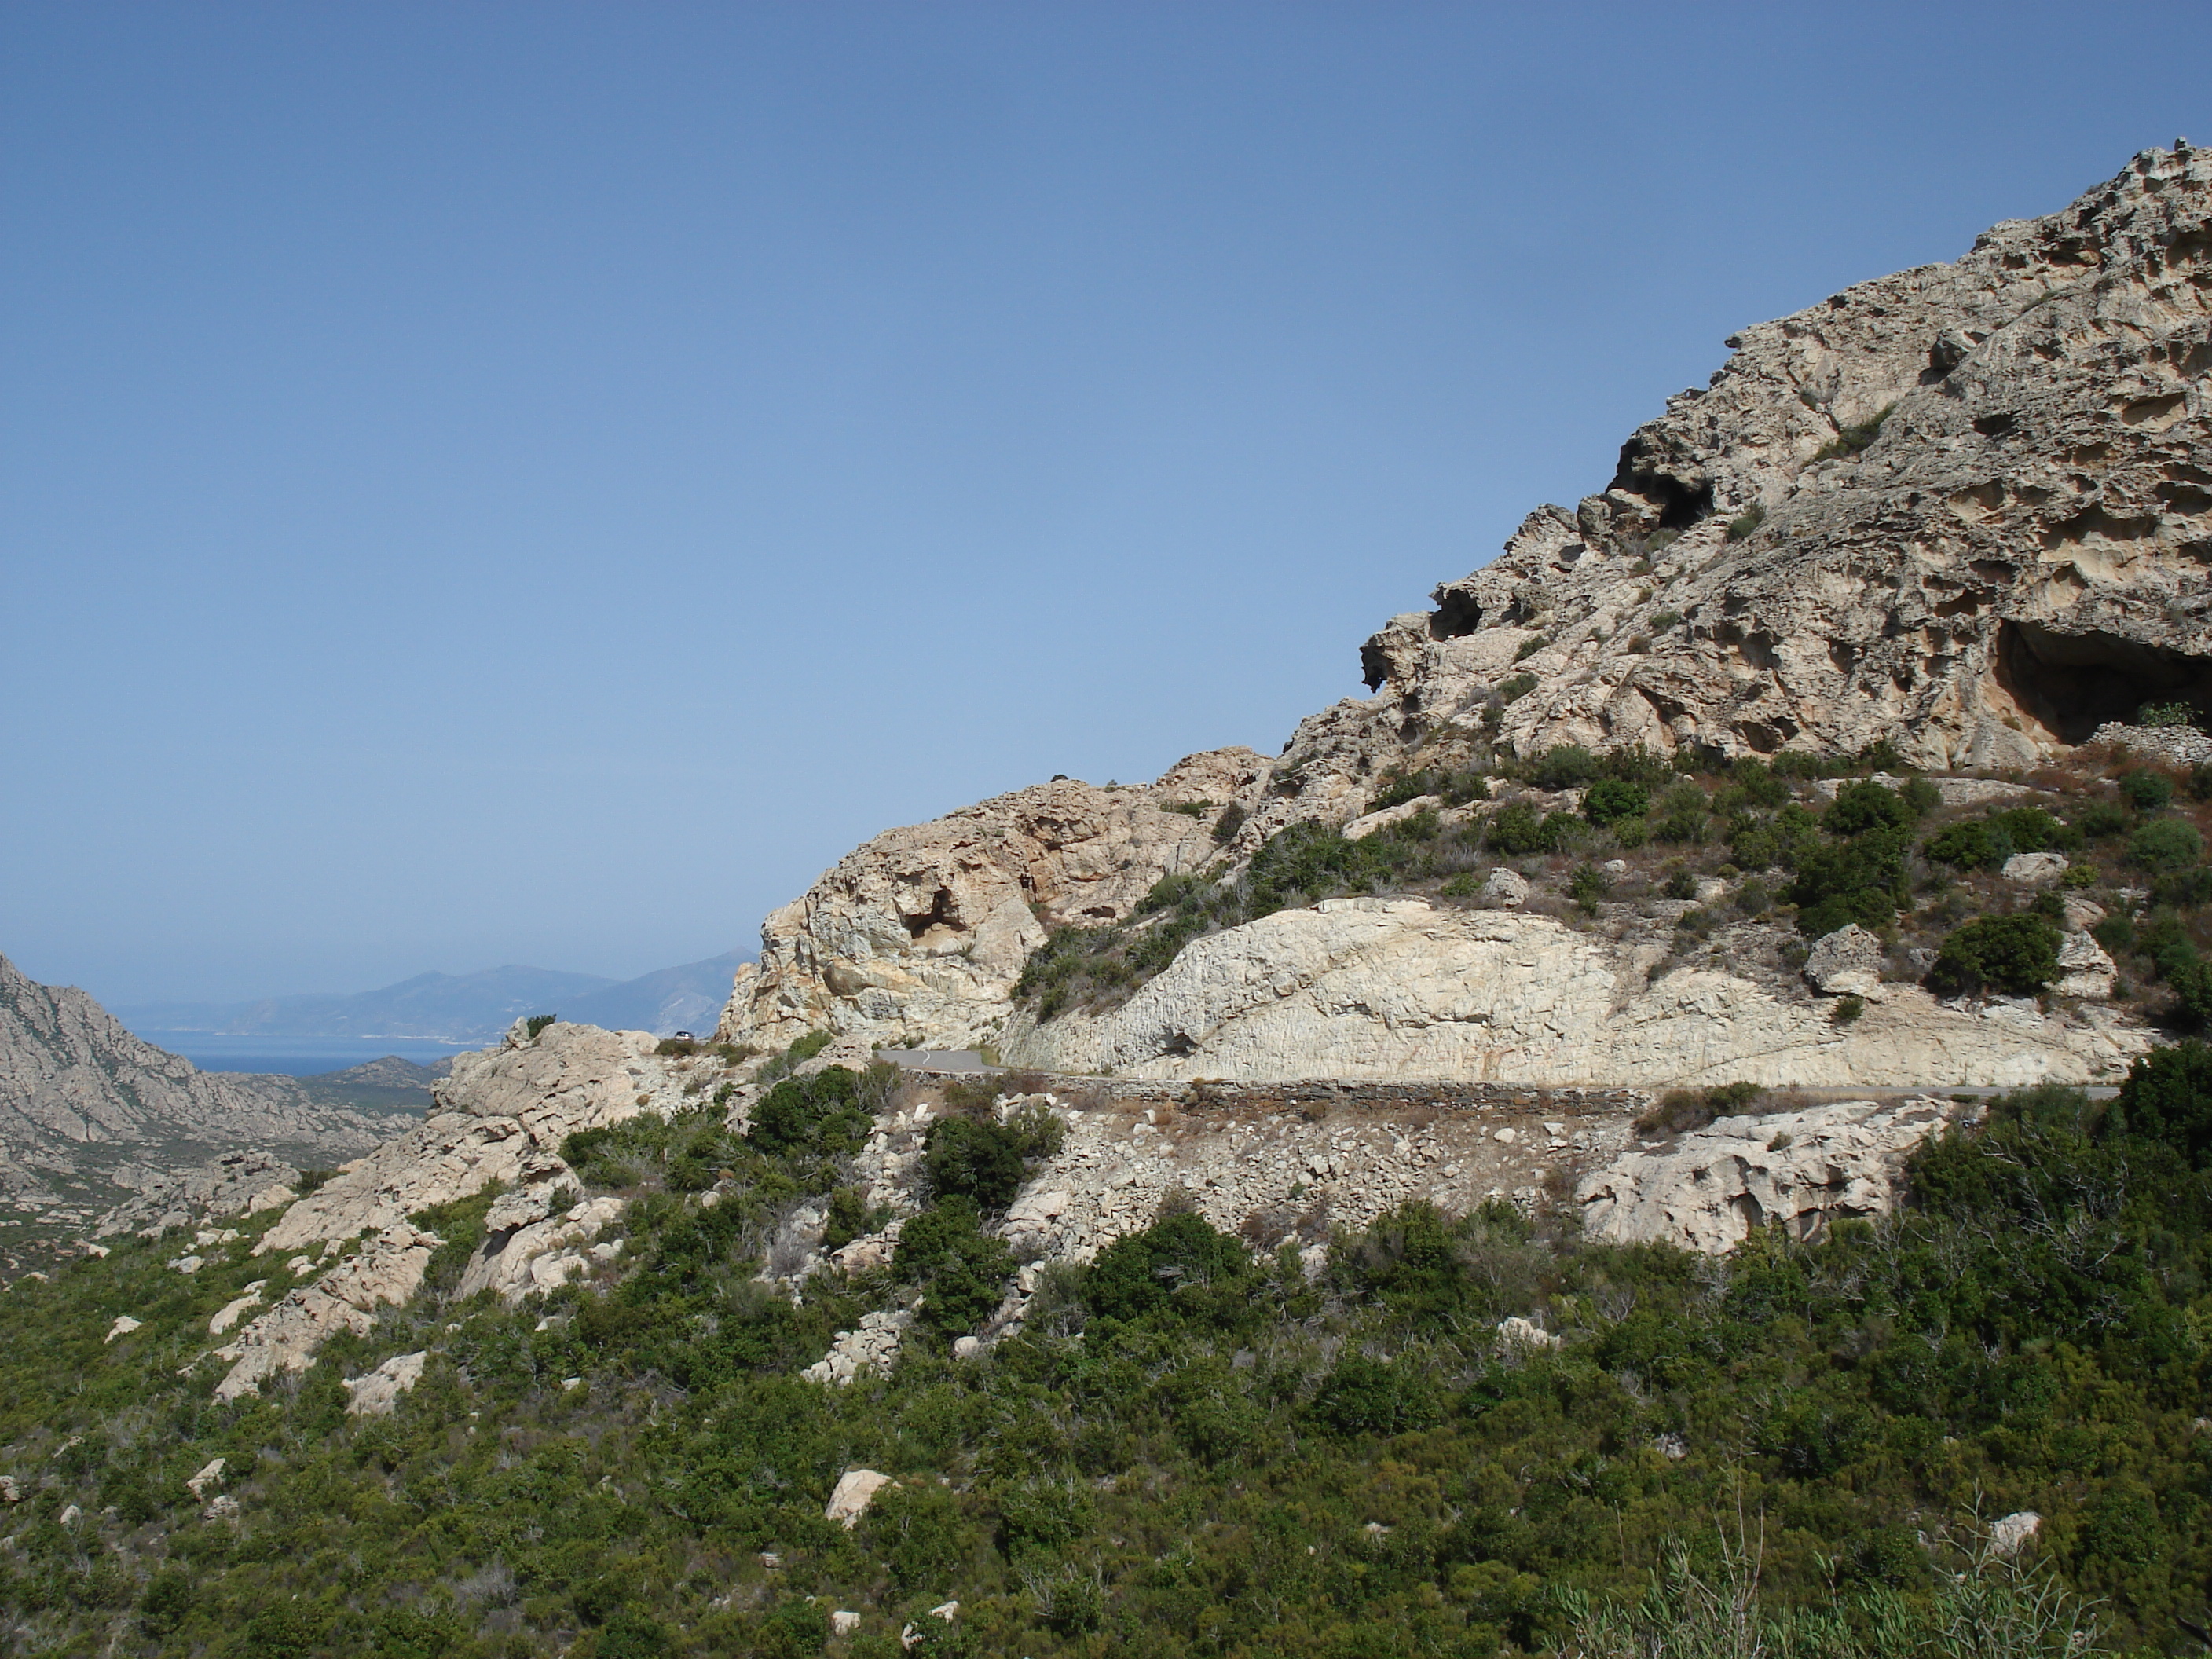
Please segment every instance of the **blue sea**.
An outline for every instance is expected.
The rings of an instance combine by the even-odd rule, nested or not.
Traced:
[[[391,1037],[362,1039],[241,1036],[145,1030],[134,1032],[145,1042],[188,1058],[201,1070],[274,1073],[301,1076],[334,1072],[392,1054],[424,1066],[482,1044],[457,1044],[430,1040]]]

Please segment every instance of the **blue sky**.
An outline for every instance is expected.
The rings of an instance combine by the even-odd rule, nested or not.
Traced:
[[[1720,362],[1726,333],[1895,268],[1958,256],[1987,222],[2054,210],[2150,144],[2212,133],[2212,10],[2198,5],[1742,7],[1212,4],[17,4],[0,9],[0,952],[114,1001],[361,989],[418,972],[523,962],[623,977],[753,941],[760,917],[867,835],[1046,777],[1146,778],[1190,750],[1240,741],[1272,752],[1304,714],[1358,693],[1359,641],[1492,555],[1528,508],[1602,488],[1622,438]]]

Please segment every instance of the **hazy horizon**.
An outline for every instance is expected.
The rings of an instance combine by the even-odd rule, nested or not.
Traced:
[[[1220,4],[287,7],[216,2],[188,9],[26,3],[0,14],[1,351],[0,537],[12,580],[0,633],[10,881],[0,888],[0,949],[29,975],[126,1006],[386,986],[441,964],[570,963],[617,981],[755,945],[759,921],[866,836],[1059,774],[1129,781],[1225,743],[1274,751],[1303,715],[1358,694],[1360,641],[1490,556],[1529,509],[1603,489],[1629,432],[1723,362],[1724,335],[1893,270],[1957,257],[1992,222],[2054,212],[2148,146],[2212,131],[2200,7],[1552,8]]]

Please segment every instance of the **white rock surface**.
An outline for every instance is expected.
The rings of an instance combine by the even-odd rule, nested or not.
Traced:
[[[1436,811],[1443,806],[1442,799],[1432,795],[1424,795],[1354,818],[1344,826],[1341,833],[1347,840],[1361,840],[1380,830],[1423,812]]]
[[[345,1168],[315,1193],[293,1205],[262,1239],[260,1252],[275,1254],[390,1228],[418,1211],[469,1197],[495,1180],[521,1189],[545,1190],[573,1176],[557,1156],[561,1141],[571,1132],[616,1123],[648,1109],[666,1112],[690,1103],[681,1094],[682,1075],[653,1053],[657,1038],[557,1022],[531,1039],[519,1024],[499,1046],[455,1057],[452,1076],[434,1085],[432,1113],[422,1124]]]
[[[837,1480],[823,1512],[826,1520],[841,1524],[848,1531],[855,1527],[877,1495],[885,1486],[896,1485],[889,1476],[868,1468],[850,1468]]]
[[[248,1285],[239,1297],[226,1304],[209,1322],[210,1334],[220,1335],[228,1331],[246,1312],[260,1304],[267,1280],[257,1280]]]
[[[759,966],[742,968],[717,1035],[723,1040],[776,1049],[817,1028],[894,1048],[967,1048],[991,1040],[1012,1010],[1011,991],[1030,952],[1058,922],[1089,925],[1126,918],[1161,876],[1205,867],[1218,855],[1207,820],[1166,810],[1172,805],[1230,802],[1252,794],[1267,773],[1267,762],[1249,750],[1232,749],[1188,757],[1150,785],[1102,787],[1065,779],[998,797],[928,823],[887,831],[841,860],[801,897],[763,922]]]
[[[117,1316],[104,1340],[104,1343],[112,1343],[118,1338],[141,1328],[143,1322],[129,1315],[121,1315]]]
[[[1992,1553],[2003,1558],[2013,1557],[2039,1532],[2042,1516],[2035,1511],[2016,1511],[2001,1517],[1991,1525],[1989,1546]]]
[[[911,1312],[903,1310],[866,1313],[858,1328],[837,1333],[829,1354],[800,1373],[805,1380],[848,1386],[863,1373],[889,1374],[904,1332],[911,1322]]]
[[[1522,1316],[1512,1316],[1499,1322],[1495,1328],[1502,1342],[1508,1346],[1534,1350],[1553,1350],[1562,1346],[1562,1340],[1555,1334],[1545,1329]]]
[[[1009,1060],[1066,1071],[1152,1078],[1459,1079],[1544,1085],[1672,1085],[1733,1081],[1832,1087],[2089,1082],[2118,1076],[2148,1040],[2130,1027],[2041,1016],[2002,1021],[1942,1005],[1916,987],[1884,986],[1884,1001],[1850,1026],[1837,1028],[1824,1008],[1711,963],[1691,963],[1650,981],[1632,954],[1544,915],[1433,907],[1424,900],[1351,897],[1278,914],[1196,941],[1120,1007],[1099,1019],[1072,1015],[1006,1040]]]
[[[217,1457],[210,1462],[185,1483],[188,1492],[196,1501],[205,1498],[210,1488],[220,1488],[227,1466],[227,1459]]]
[[[2026,884],[2042,885],[2057,880],[2069,866],[2069,862],[2063,854],[2052,852],[2016,853],[2007,859],[2000,872],[2004,878]]]
[[[2109,998],[2117,978],[2117,966],[2112,957],[2087,931],[2064,933],[2057,958],[2059,975],[2052,983],[2052,990],[2061,995],[2094,999]]]
[[[1866,998],[1881,995],[1881,971],[1885,954],[1879,936],[1855,924],[1850,924],[1821,937],[1812,945],[1803,969],[1804,978],[1817,990],[1831,995],[1857,994]]]
[[[400,1396],[412,1389],[420,1380],[429,1356],[426,1351],[393,1357],[361,1377],[341,1379],[350,1395],[346,1410],[351,1414],[381,1415],[394,1412]]]
[[[1526,902],[1532,890],[1530,883],[1516,871],[1501,866],[1490,871],[1479,893],[1478,902],[1486,907],[1516,910]]]
[[[341,1328],[364,1335],[373,1328],[373,1311],[380,1304],[404,1304],[419,1287],[430,1256],[443,1241],[403,1221],[368,1240],[356,1254],[344,1257],[312,1285],[296,1287],[214,1354],[232,1365],[214,1391],[217,1401],[227,1401],[256,1391],[271,1376],[305,1370],[323,1342]]]
[[[1891,1104],[1867,1101],[1836,1103],[1790,1113],[1723,1118],[1659,1151],[1629,1150],[1579,1185],[1585,1236],[1608,1243],[1662,1242],[1713,1254],[1731,1251],[1756,1227],[1778,1224],[1797,1237],[1817,1237],[1838,1218],[1879,1215],[1893,1206],[1899,1174],[1912,1150],[1953,1120],[1954,1109],[1947,1102],[1923,1097]]]

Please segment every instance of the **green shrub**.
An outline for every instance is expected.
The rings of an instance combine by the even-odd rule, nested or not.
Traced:
[[[655,1046],[655,1055],[690,1057],[697,1054],[702,1047],[696,1040],[671,1036],[660,1040]]]
[[[1391,1436],[1431,1427],[1443,1417],[1443,1402],[1431,1373],[1417,1361],[1395,1362],[1348,1354],[1340,1358],[1323,1382],[1310,1409],[1313,1419],[1328,1431],[1343,1437],[1370,1435]]]
[[[1109,1244],[1083,1271],[1079,1282],[1080,1299],[1095,1316],[1125,1322],[1236,1324],[1246,1312],[1245,1291],[1252,1273],[1252,1261],[1238,1241],[1213,1229],[1201,1216],[1188,1212],[1169,1217],[1141,1232],[1127,1235]]]
[[[923,1297],[917,1318],[921,1327],[949,1338],[971,1332],[997,1310],[1013,1271],[1013,1257],[1004,1242],[981,1232],[977,1206],[964,1195],[945,1196],[905,1223],[894,1249],[891,1272],[899,1281],[921,1286]]]
[[[1878,437],[1884,424],[1897,405],[1893,403],[1883,407],[1867,421],[1856,424],[1839,426],[1837,438],[1816,452],[1813,459],[1815,462],[1854,455],[1870,447]]]
[[[775,1085],[753,1109],[745,1141],[756,1150],[769,1155],[848,1153],[857,1151],[871,1127],[872,1115],[858,1101],[860,1075],[846,1067],[831,1066],[811,1076],[787,1078]]]
[[[1729,776],[1735,786],[1743,792],[1744,799],[1752,805],[1767,809],[1781,806],[1791,799],[1789,786],[1766,763],[1753,757],[1746,757],[1735,762],[1730,769]]]
[[[1534,763],[1527,776],[1536,787],[1552,792],[1587,785],[1601,775],[1600,759],[1585,747],[1573,744],[1555,745]]]
[[[1868,830],[1904,828],[1917,816],[1897,792],[1880,783],[1862,780],[1842,784],[1833,804],[1823,816],[1822,826],[1828,833],[1848,837]]]
[[[1929,839],[1921,850],[1929,860],[1964,871],[1996,868],[2012,854],[2012,846],[1988,820],[1963,820],[1948,826]]]
[[[1032,1104],[1005,1123],[986,1117],[951,1116],[938,1119],[926,1132],[922,1166],[932,1194],[964,1197],[988,1214],[1002,1211],[1010,1204],[1025,1178],[1027,1160],[1058,1152],[1065,1128],[1048,1109]]]
[[[811,1060],[828,1048],[834,1040],[834,1032],[823,1030],[809,1033],[794,1041],[786,1051],[786,1059],[795,1064]]]
[[[1496,694],[1501,703],[1509,704],[1536,689],[1540,681],[1534,673],[1525,672],[1510,677],[1498,686]]]
[[[1235,839],[1249,816],[1246,808],[1240,804],[1232,802],[1225,807],[1215,822],[1210,833],[1212,840],[1218,844],[1224,846]]]
[[[1486,845],[1503,857],[1520,857],[1550,849],[1542,817],[1534,807],[1524,802],[1515,802],[1490,816],[1485,829]]]
[[[2126,813],[2115,803],[2099,800],[2085,804],[2072,817],[2073,826],[2086,839],[2091,841],[2105,840],[2124,832],[2130,821]]]
[[[2212,1164],[2212,1047],[2193,1040],[2152,1051],[2134,1061],[2106,1119],[2107,1133],[2132,1134],[2174,1146],[2200,1170]]]
[[[1873,830],[1837,845],[1805,850],[1798,859],[1796,878],[1788,892],[1789,900],[1799,907],[1798,928],[1805,936],[1817,938],[1851,922],[1874,929],[1887,925],[1907,891],[1905,835],[1895,830]]]
[[[2011,915],[1980,918],[1947,935],[1927,978],[1930,988],[1943,995],[1961,995],[1988,988],[2018,996],[2032,995],[2045,988],[2057,975],[2057,953],[2063,940],[2060,929],[2045,916],[2024,911]]]
[[[2118,787],[2124,799],[2138,812],[2151,812],[2162,810],[2171,804],[2174,790],[2171,780],[2160,773],[2146,769],[2136,769],[2118,779]]]
[[[2128,861],[2140,867],[2154,872],[2175,870],[2196,863],[2203,853],[2201,837],[2194,827],[2180,818],[2160,817],[2142,825],[2129,840]]]
[[[545,1014],[530,1016],[525,1023],[527,1037],[533,1042],[548,1026],[557,1022],[558,1016],[555,1014]]]
[[[1592,784],[1584,797],[1582,808],[1584,816],[1595,824],[1610,825],[1626,818],[1642,818],[1650,811],[1650,792],[1641,784],[1608,776]]]
[[[1763,503],[1754,505],[1729,521],[1726,532],[1726,540],[1732,543],[1746,540],[1763,525],[1767,515]]]
[[[1594,916],[1601,902],[1610,890],[1611,883],[1608,878],[1594,866],[1585,863],[1577,866],[1568,885],[1568,896],[1586,915]]]
[[[2139,726],[2152,728],[2189,726],[2198,723],[2198,712],[2185,701],[2164,703],[2146,703],[2140,708],[2133,723]]]
[[[1551,642],[1547,636],[1535,635],[1523,641],[1516,649],[1514,659],[1516,664],[1524,661],[1544,648]]]

